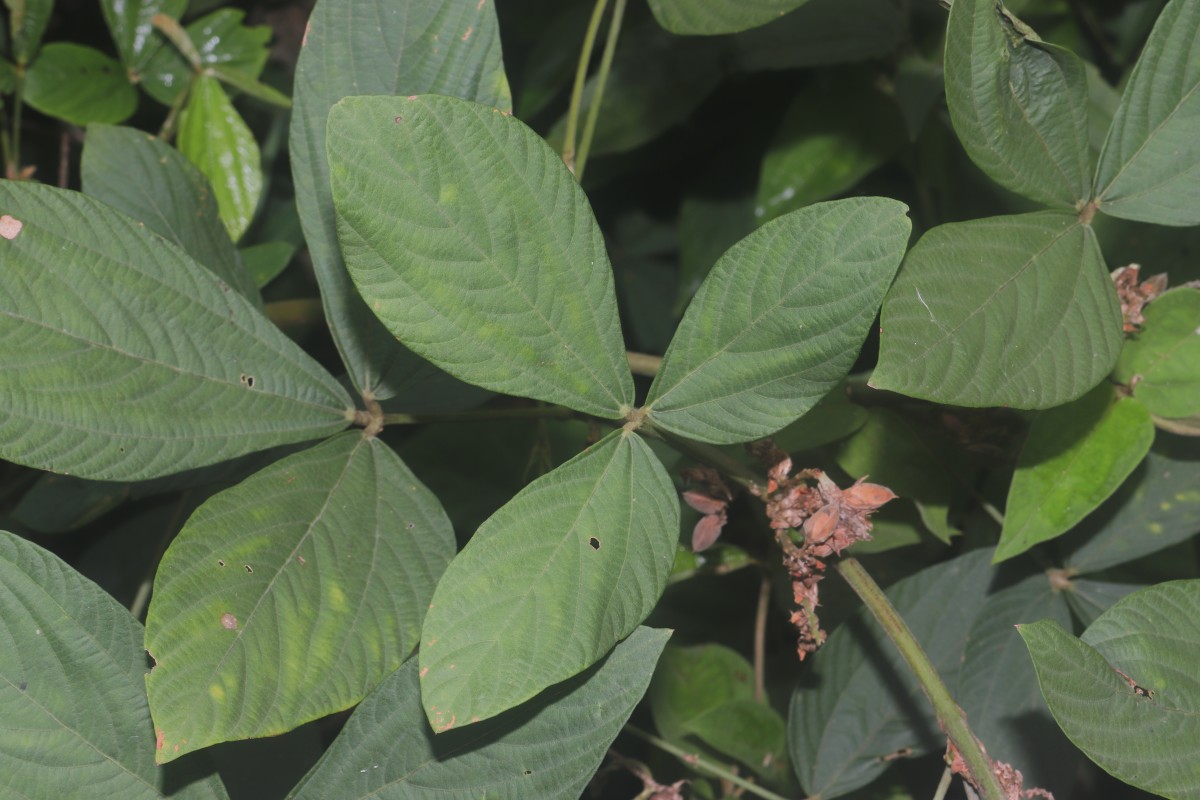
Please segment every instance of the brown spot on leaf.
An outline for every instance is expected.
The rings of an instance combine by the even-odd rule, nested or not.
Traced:
[[[590,547],[594,550],[599,550],[601,546],[600,540],[595,537],[590,537],[588,543]]]
[[[253,574],[253,568],[248,564],[244,564],[244,567],[245,571],[249,574]]]
[[[469,26],[462,36],[461,41],[465,42],[469,40],[474,31],[474,26]]]
[[[14,240],[23,228],[23,222],[9,215],[0,216],[0,237],[9,240]]]
[[[162,750],[164,745],[165,735],[161,729],[156,731],[156,750]]]
[[[223,627],[230,630],[235,630],[238,626],[238,622],[235,616],[230,613],[224,613],[221,618],[221,623]]]
[[[420,669],[419,674],[419,678],[424,678],[427,674],[429,670],[428,666]]]

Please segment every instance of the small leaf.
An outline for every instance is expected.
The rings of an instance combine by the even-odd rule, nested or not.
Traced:
[[[650,7],[656,19],[666,30],[678,35],[713,35],[735,33],[771,22],[804,4],[807,0],[650,0]]]
[[[152,24],[153,17],[160,13],[175,19],[182,17],[187,5],[187,0],[101,0],[100,5],[121,59],[128,69],[131,78],[140,80],[143,69],[161,48],[170,46]]]
[[[625,415],[634,399],[604,240],[584,194],[559,157],[528,126],[497,110],[452,97],[428,95],[411,97],[356,97],[343,100],[330,112],[327,146],[343,257],[361,293],[388,329],[405,345],[456,377],[491,390],[532,397],[608,418]],[[381,203],[391,212],[380,216]]]
[[[245,247],[239,250],[239,255],[245,266],[245,270],[257,287],[261,288],[276,278],[288,265],[298,249],[290,242],[268,241]]]
[[[221,218],[231,238],[236,242],[248,227],[254,216],[262,190],[261,153],[252,133],[229,99],[217,79],[206,75],[198,75],[193,82],[191,93],[180,117],[177,147],[212,182]]]
[[[406,392],[411,376],[425,373],[424,362],[399,344],[367,307],[353,286],[339,250],[326,151],[326,123],[332,105],[348,95],[405,95],[433,93],[463,97],[507,109],[511,100],[502,62],[498,23],[492,1],[464,0],[431,3],[426,0],[356,0],[352,3],[319,0],[313,11],[297,65],[289,146],[297,205],[332,336],[354,385],[382,400]]]
[[[639,627],[601,662],[577,677],[549,688],[529,702],[490,721],[434,736],[422,713],[417,665],[412,660],[387,678],[355,711],[320,763],[289,796],[298,800],[338,797],[347,800],[423,800],[433,793],[455,798],[467,791],[482,796],[572,800],[580,795],[644,692],[670,632]]]
[[[886,770],[900,750],[916,755],[944,750],[945,736],[939,735],[933,710],[897,651],[863,608],[857,614],[836,630],[814,658],[812,675],[793,693],[789,718],[789,743],[793,765],[807,793],[831,800],[870,783]],[[985,550],[977,550],[905,578],[888,589],[887,594],[943,678],[951,687],[957,682],[967,637],[982,607],[993,572]]]
[[[1078,640],[1053,619],[1018,627],[1031,654],[1043,695],[1062,730],[1089,758],[1115,777],[1138,788],[1170,798],[1200,798],[1200,760],[1196,759],[1195,744],[1200,738],[1200,680],[1194,667],[1200,660],[1200,580],[1166,582],[1126,596],[1093,623]]]
[[[201,776],[154,765],[155,737],[145,696],[144,677],[146,671],[141,625],[108,594],[50,553],[7,532],[0,532],[0,626],[5,632],[5,646],[0,649],[0,682],[4,687],[4,723],[0,728],[0,793],[10,797],[74,797],[101,786],[104,795],[123,798],[228,798],[217,777],[206,777],[175,793],[165,787],[183,785]]]
[[[423,628],[420,654],[423,706],[437,732],[487,719],[528,699],[547,686],[569,678],[594,663],[650,613],[664,588],[673,564],[679,532],[679,509],[674,487],[658,459],[638,436],[617,430],[580,455],[530,484],[483,524],[440,581]]]
[[[290,109],[292,105],[291,99],[280,91],[251,77],[245,73],[235,69],[212,67],[207,71],[222,82],[247,95],[280,108]]]
[[[1200,291],[1189,288],[1180,288],[1162,295],[1145,308],[1145,325],[1136,337],[1126,342],[1117,365],[1114,378],[1132,387],[1134,396],[1154,415],[1169,418],[1182,418],[1200,414]]]
[[[871,381],[871,386],[947,404],[978,407],[1003,405],[1025,409],[1048,408],[1074,400],[1099,383],[1112,368],[1121,348],[1121,314],[1116,294],[1090,227],[1079,224],[1073,214],[1041,212],[942,225],[927,232],[910,252],[882,307],[880,359]]]
[[[455,551],[452,527],[437,501],[383,442],[349,431],[316,447],[284,459],[207,501],[192,515],[161,561],[147,618],[146,647],[157,664],[146,682],[159,742],[158,761],[164,762],[216,742],[280,734],[308,721],[353,706],[412,652],[432,589]]]
[[[84,195],[25,182],[0,181],[0,212],[22,224],[19,232],[0,244],[0,362],[8,387],[0,430],[0,457],[22,464],[97,479],[136,480],[174,473],[276,445],[313,439],[342,430],[352,414],[351,402],[337,381],[230,288],[171,244],[129,218]]]
[[[66,42],[55,42],[44,47],[36,60],[26,73],[24,101],[42,113],[81,126],[94,122],[105,123],[119,123],[133,114],[137,106],[137,94],[119,63],[96,49]]]
[[[271,29],[266,26],[247,27],[242,24],[246,12],[239,9],[222,8],[190,23],[185,29],[198,54],[201,68],[236,74],[254,82],[261,73],[269,54],[267,44],[271,37]],[[145,64],[141,84],[150,96],[165,105],[172,105],[194,75],[193,67],[175,46],[169,45],[155,51],[154,57]]]
[[[997,563],[1065,533],[1112,495],[1147,454],[1156,434],[1147,410],[1135,398],[1115,398],[1111,385],[1102,384],[1077,401],[1042,413],[1035,419],[1017,463],[1007,501],[1004,524],[994,558]]]
[[[946,35],[945,73],[947,102],[955,130],[972,160],[987,174],[1007,188],[1048,205],[1074,209],[1088,198],[1091,170],[1088,140],[1088,88],[1083,63],[1070,51],[1042,41],[995,0],[957,0],[951,9]]]
[[[179,247],[256,305],[261,307],[261,298],[247,270],[242,263],[225,227],[221,221],[212,186],[202,173],[177,150],[143,132],[130,128],[92,124],[87,132],[80,170],[85,193],[132,217]]]
[[[810,409],[845,376],[856,358],[903,253],[910,228],[904,204],[881,198],[853,198],[803,208],[766,224],[734,246],[716,264],[686,311],[645,402],[654,424],[687,437],[721,444],[747,441],[774,433]]]
[[[1095,194],[1100,210],[1117,217],[1166,225],[1189,226],[1200,224],[1200,138],[1194,134],[1200,124],[1200,61],[1195,58],[1195,42],[1200,30],[1200,4],[1192,0],[1172,0],[1162,11],[1131,74],[1099,160],[1095,182]]]
[[[19,65],[26,65],[34,60],[53,10],[54,0],[4,0],[9,10],[9,31],[12,43],[12,54]]]

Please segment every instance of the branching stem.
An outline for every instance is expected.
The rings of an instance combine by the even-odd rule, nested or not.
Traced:
[[[582,136],[578,148],[574,172],[577,180],[582,181],[585,168],[601,106],[607,80],[610,71],[624,11],[626,0],[615,0],[609,30],[601,60],[596,76],[595,88],[591,98]]]
[[[586,33],[575,76],[568,112],[562,155],[564,162],[571,171],[575,174],[576,144],[579,117],[588,68],[602,19],[607,6],[607,0],[596,0]]]
[[[749,793],[766,800],[789,800],[784,797],[743,778],[717,765],[713,764],[696,754],[688,752],[658,737],[641,730],[630,724],[626,724],[624,731],[678,758],[690,767],[729,782]]]

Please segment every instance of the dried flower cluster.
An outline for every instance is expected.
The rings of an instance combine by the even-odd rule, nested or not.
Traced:
[[[1036,797],[1046,800],[1054,800],[1053,794],[1045,789],[1037,788],[1023,789],[1023,776],[1021,772],[1008,763],[994,760],[989,757],[988,759],[1004,793],[1005,800],[1029,800]],[[967,782],[972,783],[968,769],[956,746],[948,739],[947,744],[946,762],[950,765],[951,773],[962,776]],[[980,742],[980,748],[986,756],[986,751]]]
[[[1144,306],[1155,299],[1167,289],[1168,277],[1166,273],[1160,273],[1139,283],[1140,265],[1135,263],[1114,270],[1111,274],[1121,306],[1123,318],[1123,331],[1128,334],[1137,332],[1145,321],[1143,314]]]
[[[684,470],[683,475],[688,481],[699,486],[704,491],[690,490],[683,493],[683,500],[691,507],[704,515],[694,526],[691,545],[693,552],[701,552],[712,546],[718,539],[727,521],[726,508],[733,495],[716,470],[708,467],[696,467]]]

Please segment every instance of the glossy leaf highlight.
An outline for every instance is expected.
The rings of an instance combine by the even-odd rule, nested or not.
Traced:
[[[122,62],[126,65],[131,79],[140,80],[142,70],[162,47],[171,47],[162,34],[153,27],[152,20],[156,14],[161,13],[178,20],[183,14],[187,6],[187,0],[101,0],[100,6]]]

